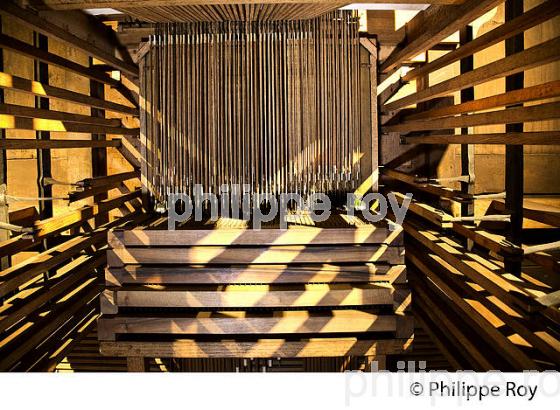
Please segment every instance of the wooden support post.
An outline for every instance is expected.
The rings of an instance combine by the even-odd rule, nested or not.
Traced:
[[[373,43],[374,46],[370,52],[369,60],[370,64],[370,86],[371,132],[371,161],[372,183],[372,191],[376,193],[379,189],[379,174],[378,170],[379,160],[378,156],[379,152],[379,145],[378,138],[379,132],[378,119],[377,90],[377,73],[378,51],[378,43],[375,39]]]
[[[506,145],[506,159],[505,182],[506,198],[505,202],[506,212],[511,215],[510,229],[507,236],[508,240],[515,245],[522,245],[523,204],[524,182],[524,163],[523,146],[519,145]],[[505,5],[505,20],[509,21],[523,14],[523,0],[506,0]],[[506,40],[505,44],[507,56],[520,52],[524,50],[524,33],[519,34]],[[524,73],[520,72],[506,77],[506,92],[524,88]],[[516,274],[520,274],[521,270],[521,260],[508,260],[506,257],[505,264],[506,271]],[[523,132],[523,123],[506,125],[506,132]]]
[[[146,365],[147,359],[143,357],[129,357],[131,356],[127,357],[127,371],[130,372],[145,372],[147,371],[147,367]]]
[[[0,186],[7,187],[7,158],[5,150],[0,150]],[[0,222],[9,223],[8,206],[6,202],[2,201],[0,204]],[[10,263],[10,257],[4,257],[0,259],[0,267],[3,271],[8,268]],[[2,242],[9,239],[10,235],[9,231],[5,230],[0,230],[0,241]],[[4,70],[3,63],[3,50],[0,48],[0,72]],[[5,129],[0,129],[0,139],[6,139],[6,133]],[[4,90],[0,88],[0,103],[4,103]],[[2,31],[2,17],[0,14],[0,34]]]
[[[92,177],[100,177],[107,176],[107,152],[106,148],[92,148]],[[94,80],[90,80],[90,96],[99,99],[105,99],[104,84],[101,83]],[[95,216],[95,226],[97,227],[106,223],[109,221],[107,214]],[[91,108],[91,116],[94,117],[105,118],[105,110],[96,108]],[[108,198],[107,193],[102,193],[94,196],[94,203],[97,203]],[[92,134],[91,139],[101,141],[106,140],[106,134]],[[93,66],[93,59],[90,57],[90,66]]]
[[[474,145],[470,144],[461,144],[461,175],[468,175],[470,179],[466,182],[461,182],[461,191],[466,194],[470,195],[474,194],[474,179],[475,175],[474,152]],[[471,25],[466,25],[460,32],[460,47],[473,40],[473,30]],[[474,57],[471,55],[460,60],[460,69],[461,75],[474,69]],[[461,98],[460,102],[463,103],[474,100],[474,87],[469,87],[461,90]],[[461,203],[461,216],[474,216],[474,202]],[[461,135],[469,135],[468,127],[461,128]],[[471,249],[473,244],[472,240],[467,240],[467,248]]]
[[[52,197],[52,186],[43,184],[43,179],[52,177],[51,170],[51,156],[49,150],[37,150],[37,159],[38,191],[39,197]],[[35,80],[46,85],[49,81],[49,75],[48,64],[35,59]],[[39,209],[40,219],[45,219],[53,216],[53,206],[52,201],[39,201]],[[34,32],[34,45],[41,50],[48,51],[48,38],[42,34]],[[35,108],[49,110],[49,99],[37,96],[35,99]],[[50,131],[36,131],[36,139],[41,140],[50,140]]]

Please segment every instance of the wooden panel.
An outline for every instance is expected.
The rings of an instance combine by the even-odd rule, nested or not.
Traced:
[[[521,145],[556,145],[560,144],[560,131],[543,131],[541,132],[527,132],[517,133],[513,132],[488,134],[474,134],[454,135],[444,134],[440,135],[436,134],[415,136],[404,136],[404,142],[411,144],[490,144],[499,145],[508,144],[512,145],[516,144]]]

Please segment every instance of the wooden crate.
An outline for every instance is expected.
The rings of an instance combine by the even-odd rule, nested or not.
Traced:
[[[106,275],[106,288],[101,297],[101,317],[99,321],[100,352],[109,355],[134,357],[239,358],[374,356],[401,353],[410,347],[413,331],[412,319],[406,312],[410,303],[410,292],[407,287],[402,244],[402,233],[389,230],[386,224],[364,225],[331,228],[303,227],[254,230],[233,228],[165,230],[155,229],[116,230],[109,232]]]

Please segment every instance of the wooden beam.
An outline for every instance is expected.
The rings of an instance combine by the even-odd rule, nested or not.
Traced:
[[[293,4],[324,4],[333,3],[333,0],[136,0],[138,1],[130,0],[31,0],[29,3],[35,7],[56,10],[86,9],[91,8],[127,8],[131,7],[186,6],[215,5],[262,4],[280,4],[284,3]],[[406,0],[405,3],[420,4],[459,4],[465,0]],[[401,4],[404,0],[357,0],[352,3],[366,3]]]
[[[405,136],[404,141],[411,144],[434,144],[438,145],[445,144],[486,144],[501,145],[505,144],[514,145],[556,145],[560,144],[560,131],[545,131],[541,132],[519,132],[503,133],[481,134],[455,135],[443,134],[439,135]]]
[[[93,134],[94,133],[101,133],[119,135],[131,135],[135,136],[139,135],[139,128],[110,127],[99,125],[85,124],[70,122],[64,122],[56,120],[39,120],[17,116],[0,114],[0,128],[9,129],[13,129],[56,132],[69,132]]]
[[[432,119],[427,119],[412,121],[406,121],[393,125],[382,126],[383,132],[397,132],[404,133],[431,130],[438,130],[496,124],[511,124],[520,122],[530,122],[541,121],[560,118],[560,102],[542,104],[527,106],[523,106],[501,110],[463,116]],[[523,132],[518,130],[514,132]]]
[[[178,317],[134,317],[120,316],[99,318],[99,339],[111,341],[118,334],[157,333],[162,334],[205,335],[253,334],[263,335],[288,334],[292,335],[349,333],[356,332],[393,332],[397,330],[397,315],[380,315],[358,310],[333,310],[327,312],[313,313],[305,311],[276,311],[271,314],[253,314],[243,311],[207,312],[191,315],[185,315]]]
[[[104,99],[94,98],[87,95],[56,87],[36,81],[33,81],[2,72],[0,72],[0,88],[7,89],[34,95],[51,99],[66,101],[85,106],[105,109],[111,111],[134,116],[138,116],[140,112],[136,108],[103,100]]]
[[[88,78],[96,80],[113,87],[118,87],[120,82],[107,75],[107,74],[94,68],[87,67],[57,55],[33,46],[27,43],[6,35],[0,33],[0,47],[4,48],[29,57],[47,64],[52,65]]]
[[[203,289],[189,288],[177,289],[177,287],[168,287],[144,285],[140,288],[127,287],[115,290],[106,289],[102,297],[101,312],[105,314],[116,314],[121,307],[181,308],[218,309],[226,310],[232,308],[280,308],[297,307],[301,308],[351,306],[368,306],[393,305],[393,288],[387,285],[365,284],[328,284],[284,285],[277,287],[270,285],[238,285]]]
[[[4,150],[9,149],[19,150],[22,149],[59,149],[80,148],[109,147],[117,147],[121,144],[120,139],[115,139],[103,141],[83,140],[42,140],[20,139],[4,139],[0,140],[0,149]]]
[[[38,108],[9,104],[0,104],[0,114],[29,118],[43,119],[74,123],[97,125],[111,127],[121,127],[121,119],[109,119],[87,116],[89,115],[84,115]]]
[[[241,245],[309,245],[362,244],[378,244],[385,243],[395,245],[402,245],[402,234],[394,241],[388,242],[391,233],[386,226],[368,225],[354,228],[297,228],[285,230],[271,229],[254,230],[250,229],[231,229],[223,228],[218,231],[202,229],[180,230],[169,231],[165,230],[136,230],[112,231],[108,240],[112,248],[119,248],[143,246],[196,246],[209,245],[218,246]]]
[[[429,110],[405,116],[404,121],[444,117],[490,109],[510,105],[551,98],[560,96],[560,81],[553,81],[546,83],[537,85],[521,89],[509,91],[504,93],[458,104]]]
[[[130,63],[127,63],[119,59],[112,54],[90,43],[86,40],[80,38],[56,25],[50,23],[30,10],[24,9],[9,1],[1,1],[0,6],[1,10],[17,18],[30,27],[35,30],[77,48],[93,57],[98,59],[135,78],[138,77],[138,67]]]
[[[459,191],[454,190],[450,188],[439,185],[417,182],[417,177],[413,175],[409,175],[402,172],[383,167],[382,174],[386,176],[403,182],[419,190],[430,194],[447,198],[459,201],[471,201],[471,197]]]
[[[322,264],[313,266],[267,265],[252,265],[240,267],[192,267],[188,266],[174,267],[166,267],[164,271],[159,267],[150,266],[130,265],[120,268],[107,268],[105,272],[106,286],[118,286],[130,284],[141,285],[145,284],[182,285],[253,284],[258,283],[274,285],[281,284],[308,283],[359,283],[380,282],[402,284],[406,282],[406,270],[404,265],[395,265],[391,266],[382,264],[368,265],[337,265]]]
[[[243,247],[242,252],[234,247],[206,246],[195,246],[187,248],[137,248],[115,249],[108,251],[108,265],[118,267],[127,264],[255,264],[321,263],[365,263],[384,262],[397,264],[402,262],[401,251],[399,247],[387,247],[386,245],[374,246],[363,245],[358,247],[354,246],[328,246],[314,247],[281,245],[267,247],[249,246]]]
[[[407,36],[404,44],[398,46],[380,66],[380,71],[386,73],[402,64],[402,63],[431,48],[452,34],[501,3],[504,0],[467,0],[461,4],[449,6],[441,6],[435,5],[431,6],[426,10],[419,13],[407,24]]]
[[[413,94],[387,104],[383,107],[383,111],[391,111],[406,107],[414,104],[450,94],[461,89],[490,81],[499,78],[522,72],[529,69],[555,61],[560,59],[560,55],[557,51],[560,47],[560,36],[525,50],[488,64],[456,77],[442,82]]]
[[[446,54],[439,58],[420,67],[410,71],[402,77],[404,81],[410,81],[420,76],[425,75],[462,59],[520,33],[545,21],[547,21],[560,14],[560,3],[556,0],[548,0],[548,1],[509,21],[465,44],[461,45],[458,49]]]
[[[213,357],[232,358],[262,358],[279,357],[283,358],[308,357],[372,356],[378,354],[399,354],[407,350],[411,345],[413,339],[365,340],[350,337],[348,338],[316,338],[300,340],[270,339],[261,339],[257,341],[240,341],[226,340],[214,342],[207,342],[188,339],[181,339],[169,342],[161,341],[144,342],[124,341],[113,342],[105,341],[100,341],[100,348],[101,354],[108,356],[127,357],[133,355],[144,355],[148,357],[156,357],[160,355],[164,357],[187,358],[209,358]]]

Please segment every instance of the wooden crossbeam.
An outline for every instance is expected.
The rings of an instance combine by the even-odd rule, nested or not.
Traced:
[[[390,178],[396,179],[424,192],[458,201],[469,201],[473,199],[469,195],[453,189],[439,185],[426,183],[417,182],[417,178],[415,176],[406,174],[405,173],[387,168],[383,168],[382,174]]]
[[[403,76],[403,81],[409,81],[435,71],[452,63],[460,60],[482,50],[525,31],[526,30],[552,18],[560,14],[560,3],[555,0],[549,0],[544,3],[531,9],[522,15],[511,20],[461,46],[457,49],[440,57],[435,60],[424,65],[409,72]]]
[[[0,88],[12,90],[47,98],[71,102],[76,104],[103,109],[134,116],[139,116],[139,109],[93,97],[61,88],[15,76],[0,71]]]
[[[329,312],[313,313],[305,311],[277,311],[270,315],[264,315],[252,314],[244,311],[204,312],[189,316],[162,318],[146,316],[142,317],[135,317],[121,316],[101,318],[99,322],[99,340],[114,340],[116,334],[130,334],[147,333],[193,335],[262,334],[272,335],[277,334],[328,334],[362,332],[394,332],[397,328],[397,317],[393,315],[380,315],[358,310],[333,310]]]
[[[560,55],[557,51],[560,47],[560,37],[558,37],[491,63],[483,66],[461,75],[439,83],[426,89],[421,90],[413,94],[387,104],[384,107],[383,111],[392,111],[435,98],[447,95],[464,88],[469,87],[514,74],[560,59]]]
[[[392,125],[387,125],[382,127],[383,132],[397,132],[404,133],[420,131],[449,129],[454,128],[471,127],[484,125],[501,124],[542,121],[551,119],[560,118],[560,103],[557,102],[513,108],[463,116],[405,121]]]
[[[0,33],[0,47],[7,49],[34,59],[75,73],[88,78],[96,80],[113,87],[116,87],[121,83],[103,72],[94,68],[87,67],[65,58],[33,46],[17,39]]]
[[[404,121],[437,118],[485,110],[500,107],[556,97],[560,96],[560,81],[553,81],[546,83],[537,85],[517,90],[514,90],[499,94],[475,100],[464,102],[460,104],[452,105],[411,114],[405,116]]]
[[[53,140],[9,139],[0,139],[0,149],[59,149],[82,148],[107,147],[119,147],[121,143],[119,139],[115,139],[103,141],[85,140]]]
[[[407,25],[407,36],[404,44],[398,46],[380,66],[380,71],[386,73],[400,65],[407,60],[412,58],[441,42],[452,34],[477,18],[503,2],[503,0],[467,0],[461,4],[450,6],[443,6],[433,5],[413,18]]]
[[[9,129],[30,130],[39,131],[62,132],[66,132],[85,133],[89,134],[96,133],[101,133],[119,135],[131,135],[135,136],[139,135],[139,128],[112,127],[100,125],[86,124],[58,121],[60,120],[40,119],[36,119],[10,115],[0,114],[0,128]]]
[[[407,350],[411,345],[413,339],[367,340],[362,340],[355,338],[317,338],[298,340],[272,339],[253,341],[236,341],[228,340],[212,342],[207,342],[188,339],[182,339],[170,342],[160,341],[143,342],[125,341],[114,342],[104,341],[100,342],[100,350],[103,355],[109,356],[126,357],[132,355],[136,355],[144,357],[156,357],[160,355],[165,357],[202,358],[220,357],[225,358],[261,358],[280,357],[284,358],[305,357],[331,357],[354,356],[367,356],[379,354],[398,354]]]
[[[30,118],[52,120],[72,123],[96,125],[110,127],[121,127],[122,125],[120,119],[109,119],[93,117],[86,115],[77,114],[59,111],[22,106],[10,104],[0,104],[0,114]]]
[[[24,9],[9,1],[2,1],[0,4],[0,10],[5,12],[15,17],[35,30],[45,35],[58,39],[58,40],[77,48],[91,56],[100,60],[133,77],[138,77],[138,68],[137,66],[119,59],[115,55],[103,50],[87,41],[78,37],[56,25],[50,23],[30,10]]]
[[[488,144],[501,145],[505,144],[514,145],[556,145],[560,144],[560,131],[543,131],[541,132],[525,132],[517,133],[513,132],[505,133],[477,134],[454,135],[446,134],[435,134],[416,136],[405,136],[404,141],[408,144],[434,144],[438,145],[443,144]]]
[[[197,246],[186,248],[137,248],[115,249],[108,251],[108,265],[117,267],[127,264],[220,264],[275,264],[298,263],[365,263],[382,262],[398,264],[403,262],[399,247],[375,246],[365,245],[357,247],[351,246],[329,246],[315,247],[280,245],[278,246],[262,247],[248,246],[243,248],[241,253],[240,249],[216,246]]]

